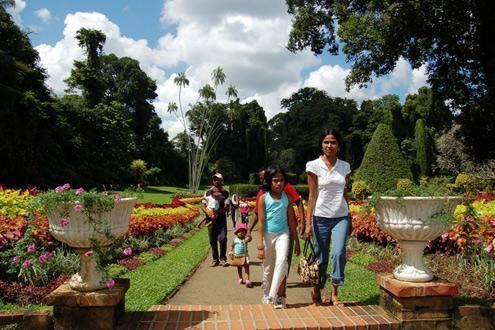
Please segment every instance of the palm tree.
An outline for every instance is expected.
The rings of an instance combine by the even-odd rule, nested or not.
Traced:
[[[178,86],[179,86],[179,107],[182,115],[181,93],[182,89],[182,88],[189,85],[189,81],[184,72],[180,72],[174,79],[174,83]]]
[[[226,76],[222,68],[221,67],[217,67],[212,71],[211,76],[212,79],[214,84],[215,90],[216,92],[216,88],[220,85],[222,85],[225,81]]]
[[[228,99],[228,100],[232,100],[238,98],[238,91],[236,87],[232,85],[228,85],[230,86],[228,87],[225,94],[227,95]]]
[[[215,91],[211,85],[207,84],[202,87],[202,88],[198,90],[199,96],[202,98],[208,103],[212,101],[216,100],[216,95]]]

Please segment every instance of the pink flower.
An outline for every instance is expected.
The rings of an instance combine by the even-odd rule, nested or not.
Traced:
[[[119,195],[114,195],[113,197],[115,202],[117,203],[121,201],[121,196]]]
[[[36,248],[35,244],[32,244],[28,246],[26,250],[27,250],[28,253],[32,253],[35,252]]]
[[[75,213],[76,212],[80,212],[82,208],[82,205],[80,204],[76,204],[73,209]]]
[[[86,252],[85,251],[84,256],[89,257],[91,257],[93,254],[93,250],[92,252],[91,250]]]
[[[468,216],[464,219],[468,222],[474,222],[474,219],[470,216]]]
[[[115,286],[115,281],[114,279],[110,279],[106,281],[106,285],[108,289],[109,287],[109,289]]]
[[[22,265],[23,267],[28,268],[32,266],[32,262],[29,260],[25,260]]]
[[[54,255],[50,252],[47,252],[43,254],[38,257],[38,260],[42,263],[48,262],[51,258]]]
[[[79,188],[75,190],[75,194],[78,195],[82,194],[84,191],[85,190],[81,187],[79,187]]]
[[[56,187],[55,190],[58,193],[60,193],[70,189],[70,185],[67,183],[61,186]]]
[[[125,248],[123,251],[123,255],[127,256],[131,256],[132,254],[133,253],[131,248],[129,247]]]
[[[19,256],[14,256],[12,260],[16,263],[19,263],[21,259],[20,258]]]
[[[64,218],[61,218],[59,221],[59,223],[61,227],[65,227],[69,224],[69,220]]]

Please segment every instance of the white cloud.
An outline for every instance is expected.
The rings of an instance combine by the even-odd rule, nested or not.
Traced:
[[[179,69],[183,67],[191,84],[182,91],[183,108],[196,101],[198,89],[210,80],[210,73],[217,66],[222,67],[227,77],[226,86],[232,84],[237,87],[240,99],[245,102],[255,99],[265,109],[268,119],[280,112],[280,100],[289,96],[303,86],[311,86],[326,90],[330,96],[350,97],[358,101],[378,97],[397,88],[412,88],[422,82],[421,69],[413,72],[405,61],[399,62],[396,70],[388,77],[379,79],[367,89],[354,88],[346,93],[344,79],[349,70],[337,65],[321,65],[321,58],[313,56],[308,50],[294,54],[287,51],[286,46],[291,23],[284,1],[253,0],[249,1],[213,0],[207,1],[184,1],[172,0],[164,2],[161,20],[164,24],[175,24],[175,31],[162,36],[155,47],[151,47],[146,39],[136,40],[123,35],[119,26],[100,13],[75,12],[67,15],[62,39],[52,46],[43,44],[36,47],[40,54],[42,64],[49,73],[48,85],[60,95],[66,87],[63,81],[69,75],[74,60],[82,58],[83,53],[74,38],[76,31],[83,27],[102,30],[107,36],[104,53],[113,53],[120,57],[129,56],[139,61],[142,69],[157,82],[157,98],[153,103],[163,122],[163,126],[172,137],[183,128],[175,117],[167,112],[169,102],[178,102],[178,88],[173,81]],[[302,72],[309,67],[316,67],[303,81]],[[224,89],[219,89],[217,99],[224,100]]]
[[[51,13],[47,8],[42,8],[40,9],[35,11],[35,15],[40,18],[43,23],[49,23],[51,19],[52,18]]]

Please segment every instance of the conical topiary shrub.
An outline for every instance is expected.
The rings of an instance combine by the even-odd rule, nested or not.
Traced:
[[[382,192],[396,188],[396,183],[399,178],[408,179],[413,179],[411,170],[401,153],[397,142],[389,126],[384,124],[380,124],[375,131],[367,148],[360,167],[356,173],[355,179],[365,181],[373,192]]]

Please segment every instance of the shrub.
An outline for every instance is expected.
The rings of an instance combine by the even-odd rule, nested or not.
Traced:
[[[373,192],[383,192],[389,190],[395,189],[397,179],[402,178],[407,178],[412,179],[412,173],[410,168],[400,151],[398,144],[389,126],[384,124],[380,124],[375,131],[367,148],[361,164],[356,174],[356,180],[363,180],[367,182]]]
[[[479,186],[480,186],[478,181],[473,175],[466,173],[459,173],[456,178],[455,181],[455,187],[459,190],[465,192],[472,192]]]
[[[414,183],[409,179],[398,179],[396,188],[399,190],[404,191],[409,189],[413,187]]]
[[[144,262],[145,264],[153,261],[160,257],[158,256],[148,252],[143,252],[136,258]]]
[[[366,183],[365,181],[360,180],[353,182],[351,192],[355,199],[365,199],[371,192],[369,187]]]
[[[258,172],[254,172],[256,173],[250,173],[249,176],[249,184],[252,185],[259,185],[260,181]]]
[[[304,171],[299,175],[299,183],[302,184],[306,184],[307,182],[307,173],[308,172]]]
[[[287,181],[293,185],[299,184],[298,183],[298,178],[297,174],[289,172],[287,172],[286,175]]]
[[[121,265],[117,264],[110,264],[106,269],[108,275],[112,278],[117,278],[124,274],[128,272],[128,269],[125,267]]]
[[[245,184],[233,184],[235,185],[230,185],[229,189],[231,195],[236,194],[239,196],[248,196],[246,197],[256,196],[259,190],[259,185]]]
[[[432,145],[430,136],[423,120],[419,118],[416,122],[415,129],[414,148],[416,152],[416,162],[419,167],[421,176],[429,176],[431,173],[432,157],[432,151],[430,146]]]
[[[303,184],[297,184],[299,185],[295,185],[294,187],[299,195],[302,196],[303,199],[307,200],[309,195],[309,190],[307,185]]]

